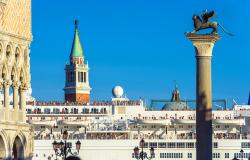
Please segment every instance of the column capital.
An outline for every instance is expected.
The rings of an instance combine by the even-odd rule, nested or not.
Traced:
[[[215,42],[220,39],[220,36],[217,34],[199,34],[189,33],[185,35],[187,36],[187,38],[192,42],[194,47],[195,47],[196,53],[196,57],[212,57],[212,52]]]
[[[17,88],[15,89],[19,88],[20,84],[21,83],[17,81],[13,81],[12,84],[13,88]]]
[[[11,81],[7,80],[4,80],[2,83],[4,87],[7,87],[11,85]]]
[[[20,88],[21,91],[25,91],[29,89],[29,85],[26,83],[21,83]]]

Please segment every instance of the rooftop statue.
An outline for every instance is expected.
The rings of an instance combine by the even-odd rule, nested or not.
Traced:
[[[229,32],[228,32],[217,22],[212,22],[208,21],[210,20],[216,15],[214,11],[207,12],[209,11],[206,10],[205,9],[201,15],[201,17],[198,15],[197,14],[193,15],[192,20],[193,18],[194,26],[194,30],[191,32],[186,32],[189,33],[196,33],[198,31],[205,29],[211,28],[213,29],[211,33],[212,34],[218,34],[218,26],[222,28],[223,31],[227,34],[231,36],[233,36],[233,34]]]

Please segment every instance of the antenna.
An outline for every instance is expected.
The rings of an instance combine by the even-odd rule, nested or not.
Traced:
[[[237,105],[237,103],[233,98],[233,101],[234,105]]]

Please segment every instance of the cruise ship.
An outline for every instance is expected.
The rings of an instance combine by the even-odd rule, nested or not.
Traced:
[[[112,90],[113,98],[105,101],[90,101],[91,89],[89,81],[89,70],[88,63],[85,59],[80,40],[77,21],[76,20],[74,38],[70,56],[70,63],[66,64],[65,69],[65,85],[64,89],[65,97],[65,102],[60,102],[56,101],[48,102],[37,101],[31,97],[31,93],[27,96],[26,119],[34,128],[34,149],[33,160],[65,159],[57,153],[63,145],[65,139],[67,146],[71,148],[69,155],[73,154],[83,160],[129,160],[138,159],[138,153],[140,153],[143,147],[143,155],[144,159],[154,159],[158,160],[171,159],[187,160],[196,159],[196,121],[195,100],[181,100],[180,92],[177,86],[175,86],[169,100],[152,100],[150,106],[146,106],[142,99],[132,100],[125,96],[122,86],[115,86]],[[250,102],[246,105],[235,105],[228,107],[225,100],[213,100],[213,110],[212,114],[213,122],[213,159],[223,160],[240,159],[245,160],[250,159]],[[79,148],[79,141],[81,145]]]
[[[56,140],[58,141],[62,140],[62,134],[66,129],[68,133],[68,141],[72,146],[72,152],[76,152],[76,148],[75,144],[78,139],[81,143],[81,147],[78,156],[82,159],[122,160],[135,159],[134,148],[139,145],[140,140],[144,138],[144,150],[150,156],[150,149],[154,148],[154,159],[177,159],[184,160],[196,158],[195,143],[196,134],[195,130],[196,126],[195,110],[187,104],[189,103],[180,99],[180,94],[178,88],[175,88],[170,101],[158,101],[164,104],[161,109],[154,109],[146,107],[141,99],[137,100],[130,100],[123,96],[123,90],[119,85],[113,88],[113,98],[109,101],[101,101],[88,104],[65,103],[55,102],[31,102],[27,107],[27,121],[34,126],[35,135],[34,146],[34,154],[33,159],[42,160],[52,159],[56,158],[52,143]],[[231,159],[236,158],[250,159],[250,104],[246,105],[235,105],[232,108],[220,107],[213,111],[213,159]],[[219,101],[212,103],[216,106]]]

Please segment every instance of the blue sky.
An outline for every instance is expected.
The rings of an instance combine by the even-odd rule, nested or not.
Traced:
[[[230,103],[233,97],[239,103],[246,103],[250,89],[250,15],[249,11],[250,1],[246,0],[239,1],[233,0],[215,0],[203,1],[191,0],[187,1],[165,0],[108,0],[104,1],[92,0],[74,0],[70,1],[62,0],[42,0],[34,0],[32,3],[32,19],[33,41],[31,47],[31,67],[33,96],[39,100],[63,100],[63,91],[65,76],[64,70],[65,64],[69,59],[74,30],[74,19],[79,19],[79,29],[80,37],[83,47],[85,59],[89,61],[90,71],[90,84],[92,88],[91,97],[92,100],[109,100],[111,97],[111,88],[116,85],[122,85],[128,98],[135,99],[142,97],[145,99],[169,99],[174,86],[174,80],[176,80],[180,89],[182,98],[195,99],[195,61],[194,50],[191,44],[184,35],[184,32],[193,30],[193,24],[191,18],[194,13],[199,13],[204,9],[215,10],[218,16],[214,19],[224,26],[229,31],[233,32],[237,36],[231,37],[226,35],[220,30],[222,39],[216,43],[213,54],[212,74],[213,86],[213,98],[227,98]]]

